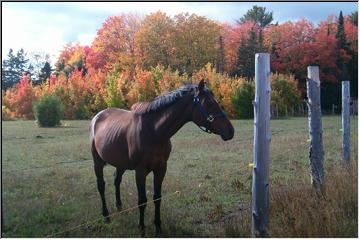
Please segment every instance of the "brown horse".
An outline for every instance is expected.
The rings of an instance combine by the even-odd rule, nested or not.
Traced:
[[[140,216],[139,226],[144,235],[144,213],[147,201],[145,188],[146,176],[152,171],[154,175],[154,189],[155,219],[156,233],[161,233],[160,209],[161,187],[166,171],[168,158],[171,151],[171,145],[170,138],[186,123],[193,120],[203,131],[220,135],[224,141],[232,139],[234,134],[234,128],[214,97],[212,93],[206,86],[202,79],[199,84],[188,84],[176,90],[158,97],[151,102],[139,103],[134,105],[130,111],[114,108],[106,109],[100,112],[92,119],[90,129],[90,139],[91,149],[94,161],[94,168],[97,179],[97,185],[102,201],[102,213],[106,221],[110,220],[104,194],[105,190],[105,183],[103,177],[103,167],[107,163],[117,168],[114,175],[115,195],[115,204],[117,209],[121,209],[120,186],[122,176],[125,170],[135,170],[136,182],[138,193],[138,200]]]

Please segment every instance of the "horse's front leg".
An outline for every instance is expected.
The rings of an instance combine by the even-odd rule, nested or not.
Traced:
[[[122,180],[122,176],[124,172],[124,170],[120,168],[116,168],[114,175],[115,194],[115,206],[119,212],[120,209],[121,211],[121,205],[122,205],[121,201],[120,192],[120,184]]]
[[[136,172],[136,182],[138,193],[138,201],[140,217],[139,220],[139,228],[140,228],[142,232],[142,236],[146,235],[145,234],[144,215],[145,210],[147,201],[146,195],[146,191],[145,187],[146,183],[146,175],[147,175],[145,171],[137,169]]]
[[[162,184],[166,171],[166,163],[164,163],[160,168],[153,171],[154,175],[154,194],[153,198],[155,207],[155,215],[154,222],[156,229],[156,235],[160,234],[161,232],[161,219],[160,215],[161,197],[161,190]]]

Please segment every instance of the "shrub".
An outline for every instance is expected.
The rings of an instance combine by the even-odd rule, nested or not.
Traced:
[[[55,95],[44,95],[34,104],[33,111],[36,119],[39,126],[44,127],[51,127],[59,125],[62,118],[64,114],[64,108],[59,98]]]
[[[123,82],[123,78],[117,73],[112,73],[114,74],[109,74],[106,78],[106,85],[105,83],[106,94],[104,98],[107,107],[113,107],[124,108],[125,106],[124,100],[121,89],[121,86]]]
[[[202,79],[205,79],[209,87],[212,91],[215,97],[230,117],[234,117],[235,113],[231,98],[231,97],[235,95],[236,89],[246,80],[240,77],[236,78],[232,78],[225,74],[217,73],[215,68],[209,63],[206,66],[196,73],[195,73],[193,77],[193,81],[197,82]]]
[[[3,105],[2,106],[2,121],[4,121],[15,120],[14,115],[10,110],[10,109]]]
[[[242,119],[246,119],[253,118],[254,114],[253,106],[252,101],[254,100],[255,96],[255,88],[253,83],[244,83],[238,87],[236,91],[234,96],[232,98],[232,103],[235,111],[236,117]]]
[[[297,84],[293,76],[291,75],[277,74],[277,73],[271,75],[271,82],[272,94],[271,99],[272,103],[274,103],[278,105],[280,115],[285,115],[286,109],[286,107],[289,111],[291,107],[293,107],[297,106],[301,104],[301,96],[299,91],[297,88]]]

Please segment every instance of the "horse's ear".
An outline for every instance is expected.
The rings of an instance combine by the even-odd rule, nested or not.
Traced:
[[[204,91],[205,89],[205,83],[204,79],[201,79],[201,80],[198,85],[198,90],[200,93]]]

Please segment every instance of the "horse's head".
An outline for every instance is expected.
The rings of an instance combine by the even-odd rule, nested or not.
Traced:
[[[201,80],[198,85],[194,94],[193,103],[193,117],[192,121],[198,125],[201,129],[209,133],[213,132],[214,133],[221,136],[224,141],[232,139],[234,135],[234,129],[226,114],[222,109],[210,90],[206,86],[204,80]]]

